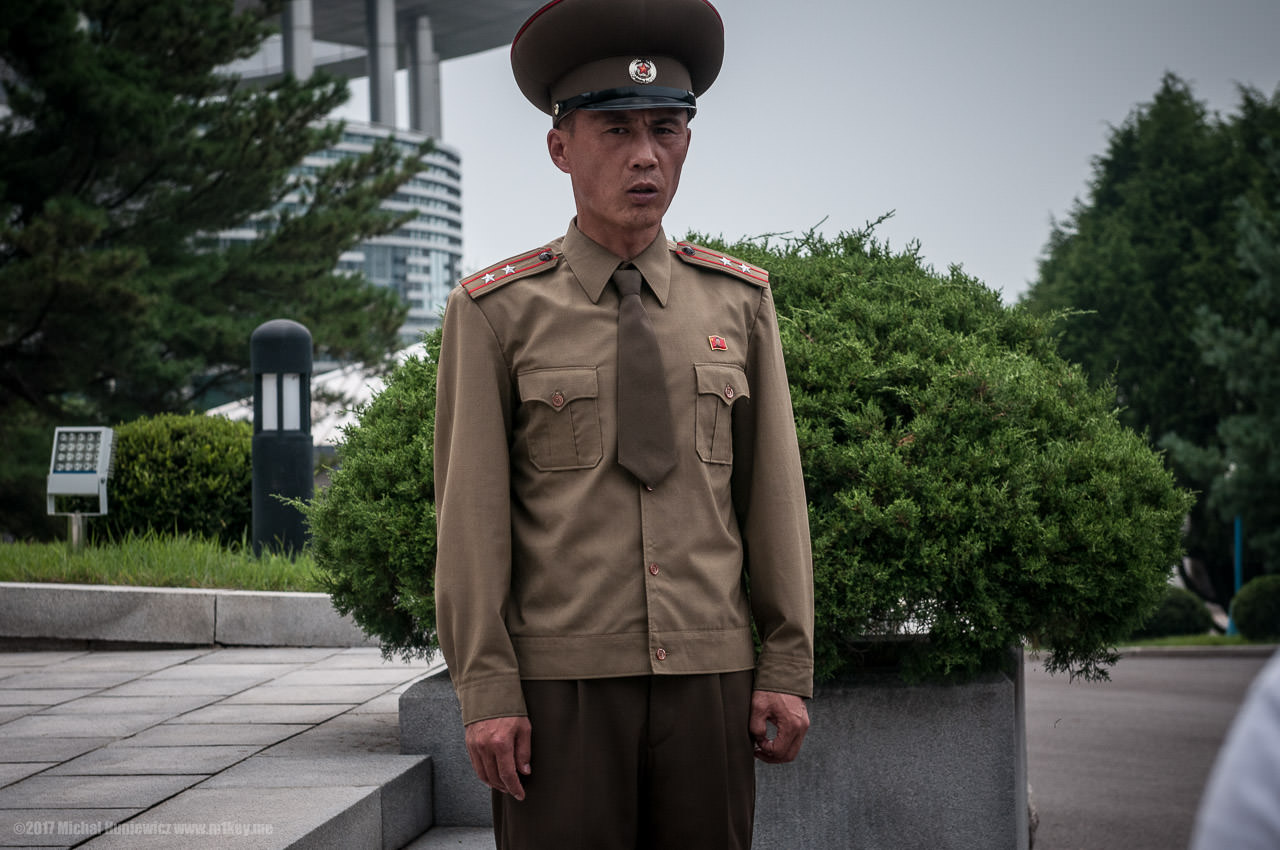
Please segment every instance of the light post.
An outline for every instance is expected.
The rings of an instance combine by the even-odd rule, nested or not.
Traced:
[[[279,319],[261,324],[250,337],[251,366],[254,377],[254,431],[252,441],[252,521],[254,554],[261,554],[263,547],[293,555],[301,550],[305,542],[304,518],[299,510],[282,499],[311,499],[314,485],[310,408],[310,383],[312,367],[312,336],[305,326],[289,320]]]
[[[56,427],[49,472],[47,479],[47,513],[51,516],[68,516],[69,541],[74,549],[83,545],[85,533],[85,517],[105,515],[108,510],[106,483],[113,470],[113,430],[105,427]],[[69,497],[98,497],[98,511],[58,511],[58,497]]]

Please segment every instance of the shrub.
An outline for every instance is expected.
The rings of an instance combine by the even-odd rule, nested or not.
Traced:
[[[1202,600],[1195,594],[1181,587],[1168,586],[1160,605],[1132,636],[1140,639],[1187,635],[1205,634],[1213,627],[1212,617]]]
[[[1280,640],[1280,575],[1265,575],[1253,579],[1246,583],[1236,595],[1231,604],[1231,612],[1234,623],[1241,634],[1250,640]]]
[[[246,540],[251,531],[252,469],[251,455],[252,429],[251,424],[197,414],[164,414],[119,425],[115,429],[115,469],[108,485],[109,514],[95,521],[95,531],[120,540],[131,534],[142,536],[149,532],[191,535],[230,544]]]
[[[427,340],[429,359],[410,357],[389,376],[384,390],[357,411],[357,424],[344,429],[345,440],[339,448],[340,467],[332,471],[331,483],[302,508],[311,532],[311,550],[320,569],[321,579],[338,612],[351,615],[366,632],[379,638],[385,654],[420,655],[435,647],[434,571],[435,553],[435,514],[433,480],[433,448],[436,369],[433,360],[439,354],[439,330]]]
[[[870,229],[829,240],[812,234],[776,247],[763,243],[736,244],[725,250],[771,270],[805,470],[815,562],[817,674],[826,680],[857,667],[866,636],[928,631],[903,664],[908,678],[944,678],[1000,668],[1009,647],[1028,640],[1047,649],[1046,667],[1092,678],[1105,676],[1117,643],[1127,638],[1161,600],[1170,568],[1179,557],[1181,520],[1191,504],[1143,438],[1118,424],[1113,392],[1090,389],[1080,371],[1057,356],[1048,321],[1000,304],[999,296],[955,268],[943,276],[923,267],[914,248],[898,254],[872,240]],[[348,430],[332,486],[308,507],[317,562],[331,577],[335,604],[382,640],[386,652],[422,653],[433,647],[432,567],[435,555],[431,473],[434,367],[429,361],[412,361],[391,374],[386,389]]]

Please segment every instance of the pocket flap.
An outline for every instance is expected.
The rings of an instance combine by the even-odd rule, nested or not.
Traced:
[[[573,367],[535,370],[518,374],[517,378],[521,402],[542,402],[554,410],[559,411],[575,400],[586,398],[596,398],[598,394],[597,374],[594,367]]]
[[[717,395],[725,404],[732,404],[738,397],[750,397],[750,392],[745,371],[737,365],[715,363],[717,364],[695,364],[698,394]]]

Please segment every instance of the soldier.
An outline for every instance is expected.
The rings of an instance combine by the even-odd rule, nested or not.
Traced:
[[[435,479],[438,514],[437,631],[461,705],[467,748],[478,777],[490,786],[499,848],[742,848],[750,846],[754,804],[754,758],[777,764],[795,759],[809,724],[804,699],[811,695],[813,598],[806,504],[786,375],[766,270],[714,251],[668,240],[661,227],[687,154],[696,102],[719,73],[723,52],[722,20],[707,0],[554,0],[533,15],[516,35],[510,55],[516,79],[526,98],[553,118],[546,142],[552,162],[570,177],[577,212],[565,236],[470,275],[449,297],[439,364]]]

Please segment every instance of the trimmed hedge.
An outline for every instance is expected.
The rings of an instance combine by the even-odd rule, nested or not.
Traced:
[[[1184,588],[1169,586],[1159,606],[1132,636],[1138,639],[1204,634],[1213,628],[1213,618],[1200,597]]]
[[[94,521],[95,533],[105,533],[116,540],[131,535],[143,536],[152,531],[162,534],[190,535],[231,544],[247,539],[251,530],[252,473],[252,425],[194,413],[185,415],[167,414],[143,418],[114,427],[115,470],[108,486],[109,514]]]
[[[1235,626],[1245,638],[1257,641],[1280,640],[1280,575],[1265,575],[1253,579],[1246,583],[1231,601],[1231,613]]]
[[[1161,601],[1170,569],[1180,555],[1180,523],[1192,502],[1141,437],[1118,424],[1113,392],[1091,389],[1079,370],[1057,356],[1049,322],[1001,304],[998,295],[955,268],[943,276],[923,266],[915,249],[895,253],[872,239],[870,229],[829,239],[811,234],[782,244],[746,243],[720,248],[770,270],[791,383],[808,495],[815,562],[817,674],[827,680],[858,667],[870,637],[928,632],[901,662],[907,678],[945,679],[1001,668],[1009,646],[1028,642],[1047,650],[1046,667],[1090,678],[1104,677],[1116,644],[1127,638]],[[307,510],[317,562],[329,575],[336,606],[381,639],[387,653],[421,654],[433,648],[432,566],[435,557],[431,473],[434,367],[429,361],[411,361],[391,374],[386,389],[348,429],[331,489],[319,494]]]

